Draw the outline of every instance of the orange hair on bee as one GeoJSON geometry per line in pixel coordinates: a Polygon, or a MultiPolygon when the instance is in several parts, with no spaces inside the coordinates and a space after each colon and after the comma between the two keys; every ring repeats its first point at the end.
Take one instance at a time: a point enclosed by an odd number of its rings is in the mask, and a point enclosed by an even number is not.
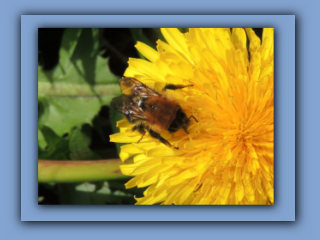
{"type": "Polygon", "coordinates": [[[150,97],[146,102],[147,105],[150,106],[146,112],[146,116],[148,120],[150,126],[155,125],[153,124],[158,125],[158,128],[162,130],[166,129],[170,126],[171,122],[175,119],[177,111],[179,107],[178,103],[174,100],[165,98],[166,97],[159,96],[161,97],[150,97]]]}
{"type": "Polygon", "coordinates": [[[141,132],[141,137],[139,143],[147,131],[149,132],[150,136],[157,139],[165,145],[178,149],[179,148],[173,146],[159,134],[164,130],[166,130],[171,133],[177,132],[179,129],[183,129],[188,134],[188,128],[191,116],[197,121],[192,115],[188,118],[181,107],[176,100],[170,98],[164,94],[164,90],[173,90],[180,89],[193,85],[181,85],[167,84],[162,90],[162,94],[150,88],[135,78],[123,77],[119,82],[122,94],[121,96],[113,98],[110,104],[116,111],[124,115],[130,123],[134,124],[132,130],[141,132]]]}

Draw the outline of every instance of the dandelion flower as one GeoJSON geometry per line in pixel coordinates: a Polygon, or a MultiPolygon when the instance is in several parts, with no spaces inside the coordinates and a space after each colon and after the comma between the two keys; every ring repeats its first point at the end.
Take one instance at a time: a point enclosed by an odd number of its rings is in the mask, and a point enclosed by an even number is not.
{"type": "Polygon", "coordinates": [[[192,205],[265,205],[274,203],[274,99],[274,33],[273,29],[264,29],[261,40],[251,29],[189,29],[188,33],[183,34],[177,29],[162,29],[161,31],[167,42],[157,41],[157,51],[139,41],[135,47],[149,60],[129,59],[129,66],[124,75],[135,78],[159,92],[166,83],[175,84],[190,84],[194,86],[174,91],[168,91],[178,102],[187,116],[194,115],[198,121],[191,121],[188,129],[189,135],[182,129],[173,134],[164,131],[160,134],[179,150],[170,148],[147,134],[138,144],[141,134],[137,131],[132,131],[132,125],[126,120],[119,121],[117,125],[120,129],[120,133],[111,135],[111,141],[129,143],[121,148],[120,158],[125,161],[133,156],[133,163],[121,165],[122,174],[134,176],[126,185],[127,188],[138,187],[148,187],[142,198],[136,198],[137,204],[192,205]]]}

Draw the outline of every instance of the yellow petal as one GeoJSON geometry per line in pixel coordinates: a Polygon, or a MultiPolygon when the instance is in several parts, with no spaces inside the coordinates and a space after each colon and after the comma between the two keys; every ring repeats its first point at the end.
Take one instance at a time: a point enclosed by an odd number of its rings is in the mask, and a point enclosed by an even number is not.
{"type": "Polygon", "coordinates": [[[261,44],[261,42],[259,38],[258,38],[253,30],[254,29],[248,28],[245,29],[247,34],[250,41],[250,52],[254,52],[257,51],[261,44]]]}
{"type": "Polygon", "coordinates": [[[140,53],[152,62],[154,62],[158,59],[159,55],[154,49],[143,43],[138,41],[136,45],[135,46],[140,53]]]}
{"type": "Polygon", "coordinates": [[[142,137],[140,136],[136,136],[132,137],[128,136],[124,133],[117,133],[110,135],[110,142],[113,142],[128,143],[140,141],[138,140],[142,137]]]}
{"type": "Polygon", "coordinates": [[[244,185],[245,195],[247,200],[251,203],[253,203],[255,199],[255,194],[253,186],[251,182],[247,183],[249,184],[244,185]]]}
{"type": "Polygon", "coordinates": [[[244,187],[242,181],[238,181],[236,184],[235,193],[236,198],[238,202],[241,202],[244,196],[244,187]]]}
{"type": "Polygon", "coordinates": [[[247,40],[245,32],[243,28],[233,28],[232,31],[232,41],[236,48],[237,49],[243,50],[246,49],[247,45],[247,40]]]}
{"type": "Polygon", "coordinates": [[[231,187],[231,183],[227,181],[223,184],[223,185],[220,191],[219,199],[220,203],[220,204],[225,205],[229,199],[229,195],[231,187]]]}
{"type": "Polygon", "coordinates": [[[193,191],[195,184],[196,183],[191,181],[185,185],[180,191],[178,194],[176,194],[174,203],[177,205],[182,205],[190,195],[193,191]]]}
{"type": "Polygon", "coordinates": [[[164,37],[171,46],[182,54],[185,58],[189,59],[189,55],[188,48],[186,42],[185,36],[177,29],[173,28],[162,28],[161,31],[164,37]]]}
{"type": "Polygon", "coordinates": [[[118,121],[116,126],[120,128],[125,128],[130,127],[133,125],[129,123],[127,119],[123,119],[123,120],[118,121]]]}
{"type": "Polygon", "coordinates": [[[166,146],[162,146],[158,147],[151,149],[147,152],[147,156],[151,157],[152,156],[172,156],[179,155],[180,153],[180,151],[166,146]]]}
{"type": "Polygon", "coordinates": [[[130,69],[134,69],[135,73],[133,74],[142,74],[147,76],[155,80],[161,81],[165,81],[164,77],[154,64],[145,60],[139,59],[129,58],[129,62],[128,63],[130,67],[130,69]]]}
{"type": "Polygon", "coordinates": [[[125,152],[120,152],[119,156],[122,161],[123,162],[125,162],[129,157],[130,159],[130,154],[129,154],[125,152]]]}

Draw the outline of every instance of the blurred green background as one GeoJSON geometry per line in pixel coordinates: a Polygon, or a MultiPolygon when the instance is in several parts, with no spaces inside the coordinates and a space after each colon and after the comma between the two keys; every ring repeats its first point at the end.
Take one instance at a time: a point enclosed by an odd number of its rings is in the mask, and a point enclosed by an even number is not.
{"type": "Polygon", "coordinates": [[[141,197],[144,189],[125,189],[124,183],[130,179],[119,172],[119,158],[120,144],[109,142],[109,135],[117,132],[116,122],[124,117],[109,108],[110,100],[121,93],[118,83],[128,65],[128,58],[143,58],[134,47],[137,41],[143,42],[154,48],[158,39],[164,40],[159,29],[124,28],[96,29],[65,29],[43,28],[38,30],[38,172],[38,204],[135,204],[134,196],[141,197]]]}

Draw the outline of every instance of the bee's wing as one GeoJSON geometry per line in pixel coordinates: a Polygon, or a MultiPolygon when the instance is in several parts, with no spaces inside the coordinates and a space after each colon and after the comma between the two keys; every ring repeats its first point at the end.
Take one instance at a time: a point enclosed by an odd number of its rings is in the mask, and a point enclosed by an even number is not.
{"type": "Polygon", "coordinates": [[[157,92],[151,89],[141,82],[134,78],[123,77],[120,81],[120,85],[121,91],[124,95],[129,96],[136,96],[140,97],[145,98],[153,96],[159,96],[161,95],[157,92]]]}
{"type": "Polygon", "coordinates": [[[121,95],[121,96],[113,98],[110,103],[111,107],[115,109],[117,112],[122,113],[123,113],[123,107],[125,106],[123,106],[126,101],[127,97],[125,95],[121,95]]]}
{"type": "Polygon", "coordinates": [[[132,100],[132,98],[124,95],[121,95],[121,96],[113,98],[111,101],[110,105],[118,112],[126,116],[126,117],[130,123],[134,123],[139,120],[143,120],[146,121],[147,119],[143,110],[139,105],[132,100]]]}

